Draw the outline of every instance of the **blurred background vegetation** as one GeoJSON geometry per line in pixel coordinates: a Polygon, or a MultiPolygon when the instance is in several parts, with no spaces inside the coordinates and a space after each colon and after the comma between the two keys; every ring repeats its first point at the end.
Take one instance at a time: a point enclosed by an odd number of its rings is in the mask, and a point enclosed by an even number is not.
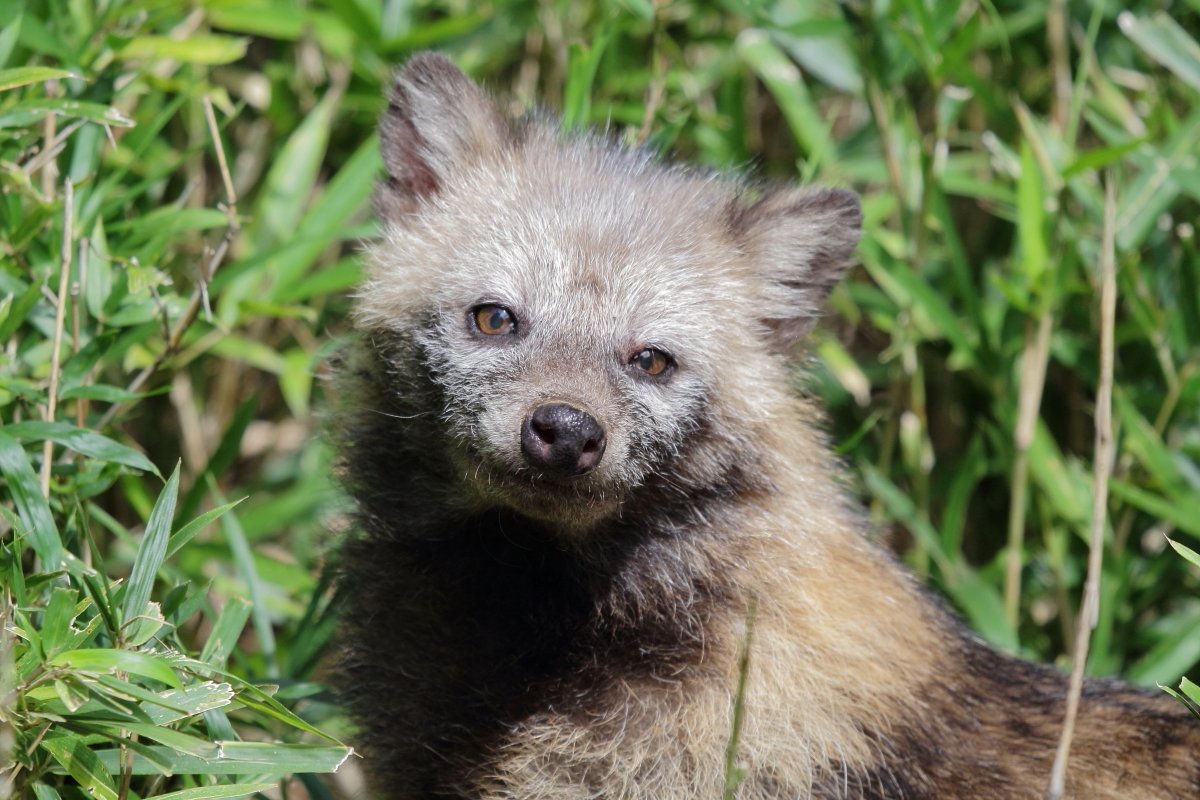
{"type": "Polygon", "coordinates": [[[1035,658],[1067,661],[1086,562],[1098,348],[1098,273],[1106,182],[1116,189],[1116,444],[1100,610],[1088,672],[1170,684],[1200,661],[1198,571],[1166,549],[1168,535],[1193,545],[1200,536],[1200,272],[1194,227],[1200,194],[1200,2],[689,0],[387,0],[199,0],[0,0],[0,797],[76,798],[330,797],[355,790],[353,759],[333,781],[289,772],[333,770],[345,754],[346,723],[322,685],[321,656],[335,624],[328,567],[346,516],[323,428],[339,406],[328,363],[346,334],[358,243],[374,234],[369,198],[380,167],[374,128],[390,69],[417,49],[444,49],[516,114],[538,103],[562,113],[566,126],[595,126],[706,166],[852,187],[863,193],[866,219],[860,269],[834,294],[829,322],[812,342],[807,386],[829,404],[831,434],[886,539],[993,644],[1035,658]]]}

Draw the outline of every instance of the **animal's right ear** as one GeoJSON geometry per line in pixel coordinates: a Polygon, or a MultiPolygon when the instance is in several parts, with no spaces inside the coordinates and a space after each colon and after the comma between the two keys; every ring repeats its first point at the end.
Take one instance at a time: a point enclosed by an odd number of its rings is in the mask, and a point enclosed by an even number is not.
{"type": "Polygon", "coordinates": [[[382,217],[393,219],[416,208],[420,201],[437,193],[457,168],[496,150],[512,137],[511,126],[487,94],[464,74],[446,57],[437,53],[428,52],[415,55],[395,74],[389,94],[388,108],[381,118],[379,127],[381,152],[388,175],[387,183],[380,187],[377,199],[382,217]]]}
{"type": "Polygon", "coordinates": [[[788,353],[795,343],[806,335],[819,317],[827,295],[845,273],[860,237],[862,216],[858,197],[849,190],[794,188],[770,192],[750,206],[733,204],[729,223],[733,232],[763,278],[764,295],[761,304],[761,321],[768,335],[768,343],[775,352],[788,353]]]}

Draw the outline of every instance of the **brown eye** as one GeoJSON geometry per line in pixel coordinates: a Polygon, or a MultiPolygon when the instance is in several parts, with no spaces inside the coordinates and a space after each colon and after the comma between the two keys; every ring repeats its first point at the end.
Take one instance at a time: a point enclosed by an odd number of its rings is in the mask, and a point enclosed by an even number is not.
{"type": "Polygon", "coordinates": [[[472,318],[477,329],[485,335],[509,335],[516,332],[517,321],[511,311],[502,306],[491,304],[486,304],[476,307],[472,312],[472,318]]]}
{"type": "Polygon", "coordinates": [[[667,354],[660,350],[653,348],[647,348],[633,355],[630,363],[646,374],[652,377],[660,377],[666,374],[672,366],[672,360],[667,354]]]}

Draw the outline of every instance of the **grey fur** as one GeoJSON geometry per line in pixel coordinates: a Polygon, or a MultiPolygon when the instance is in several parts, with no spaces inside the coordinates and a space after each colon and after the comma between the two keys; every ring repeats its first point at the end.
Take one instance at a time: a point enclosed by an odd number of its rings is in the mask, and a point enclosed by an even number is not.
{"type": "MultiPolygon", "coordinates": [[[[847,501],[837,465],[812,423],[820,414],[790,391],[788,356],[845,270],[860,233],[859,202],[848,191],[758,187],[739,179],[661,163],[651,155],[590,137],[565,137],[547,120],[510,121],[445,58],[424,53],[398,72],[380,132],[389,177],[378,193],[383,236],[372,249],[355,316],[362,335],[346,370],[343,447],[347,485],[359,503],[362,533],[344,548],[345,632],[337,674],[357,720],[376,798],[719,798],[747,615],[757,609],[738,755],[748,775],[742,798],[997,798],[1041,796],[1066,683],[1054,670],[1003,657],[972,638],[895,563],[865,540],[866,523],[847,501]],[[590,413],[606,430],[607,447],[597,468],[570,480],[541,473],[521,454],[521,423],[544,403],[565,403],[590,413]],[[479,304],[502,304],[518,319],[515,335],[482,336],[470,319],[479,304]],[[676,368],[662,379],[648,379],[630,360],[648,346],[670,353],[676,368]]],[[[1188,749],[1200,741],[1183,711],[1168,701],[1109,683],[1092,683],[1086,693],[1069,786],[1080,797],[1169,797],[1196,792],[1200,779],[1188,749]]]]}

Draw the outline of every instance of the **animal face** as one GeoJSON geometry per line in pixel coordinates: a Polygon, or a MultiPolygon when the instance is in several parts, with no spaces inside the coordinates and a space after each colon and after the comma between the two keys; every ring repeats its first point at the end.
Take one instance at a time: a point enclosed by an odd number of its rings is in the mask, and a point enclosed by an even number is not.
{"type": "Polygon", "coordinates": [[[719,416],[727,438],[763,420],[787,387],[783,354],[808,327],[857,239],[858,206],[846,192],[754,191],[742,183],[660,164],[649,155],[595,139],[565,137],[543,121],[505,121],[482,91],[440,56],[415,57],[398,76],[380,134],[390,177],[379,193],[384,238],[372,251],[370,278],[358,301],[359,326],[409,337],[409,354],[440,397],[440,422],[465,483],[483,502],[507,505],[536,518],[585,525],[618,512],[628,497],[651,479],[678,473],[678,459],[701,428],[719,416]]]}

